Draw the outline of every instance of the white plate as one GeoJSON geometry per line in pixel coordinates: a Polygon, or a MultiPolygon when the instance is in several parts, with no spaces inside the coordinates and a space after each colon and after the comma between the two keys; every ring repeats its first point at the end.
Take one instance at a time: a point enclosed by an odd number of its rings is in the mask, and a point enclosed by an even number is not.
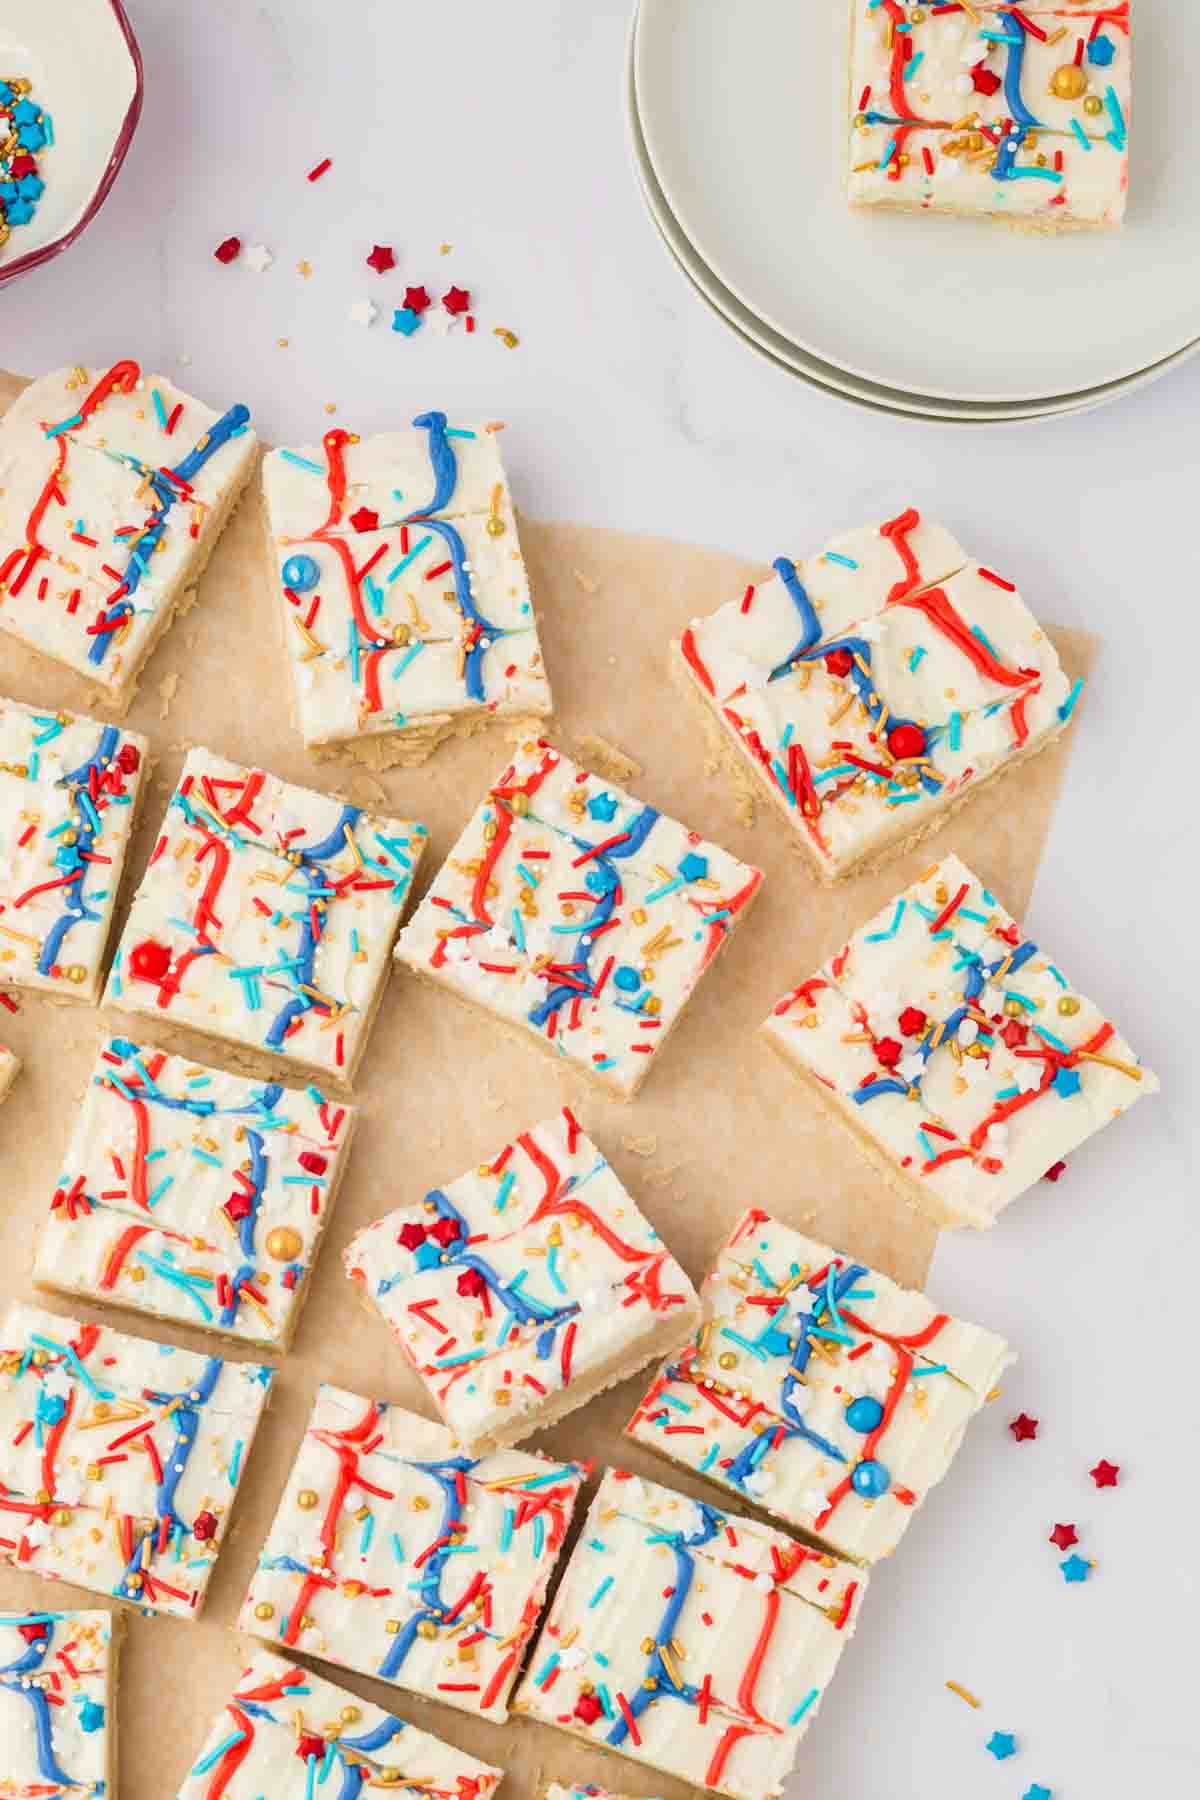
{"type": "Polygon", "coordinates": [[[1129,218],[1120,233],[1041,238],[973,221],[853,213],[842,190],[847,0],[643,0],[634,47],[638,109],[653,169],[671,210],[699,256],[728,291],[771,330],[811,355],[885,388],[970,403],[1025,403],[1107,386],[1200,345],[1200,191],[1192,155],[1194,96],[1200,88],[1200,34],[1178,22],[1167,36],[1167,0],[1139,0],[1135,9],[1136,71],[1129,218]]]}
{"type": "Polygon", "coordinates": [[[674,263],[700,298],[749,347],[780,368],[828,394],[844,398],[873,411],[928,421],[974,424],[1019,423],[1050,416],[1088,411],[1160,377],[1173,364],[1193,354],[1193,345],[1136,376],[1092,390],[1036,402],[989,405],[919,397],[860,379],[803,351],[765,325],[719,282],[690,242],[671,210],[657,181],[641,130],[634,77],[636,17],[629,36],[625,98],[631,157],[646,206],[674,263]]]}

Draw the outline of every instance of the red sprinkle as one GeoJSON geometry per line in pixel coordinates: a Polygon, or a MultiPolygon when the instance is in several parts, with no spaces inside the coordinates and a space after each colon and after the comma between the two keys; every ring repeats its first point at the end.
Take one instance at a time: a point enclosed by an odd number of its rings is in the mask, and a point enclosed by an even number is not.
{"type": "Polygon", "coordinates": [[[1057,1523],[1047,1540],[1061,1550],[1067,1550],[1078,1542],[1078,1533],[1073,1523],[1057,1523]]]}
{"type": "Polygon", "coordinates": [[[1089,1472],[1097,1488],[1116,1487],[1121,1467],[1102,1458],[1089,1472]]]}
{"type": "Polygon", "coordinates": [[[365,260],[369,267],[381,274],[395,267],[395,256],[392,247],[376,244],[365,260]]]}
{"type": "Polygon", "coordinates": [[[241,250],[241,240],[235,236],[229,236],[218,245],[213,253],[216,259],[223,264],[228,264],[237,258],[241,250]]]}
{"type": "Polygon", "coordinates": [[[316,182],[331,166],[331,159],[327,157],[323,159],[308,172],[307,177],[308,182],[316,182]]]}
{"type": "Polygon", "coordinates": [[[1020,1442],[1036,1439],[1038,1432],[1039,1420],[1022,1412],[1010,1422],[1009,1429],[1016,1441],[1020,1442]]]}

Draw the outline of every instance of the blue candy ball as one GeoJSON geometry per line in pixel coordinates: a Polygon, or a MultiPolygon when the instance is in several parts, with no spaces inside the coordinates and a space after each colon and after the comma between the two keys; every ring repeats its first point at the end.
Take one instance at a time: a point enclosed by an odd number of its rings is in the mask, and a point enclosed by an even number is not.
{"type": "Polygon", "coordinates": [[[846,1424],[854,1431],[866,1435],[875,1430],[882,1421],[884,1412],[882,1404],[875,1398],[868,1396],[861,1396],[850,1402],[845,1411],[846,1424]]]}
{"type": "Polygon", "coordinates": [[[877,1499],[886,1493],[891,1483],[891,1478],[887,1469],[878,1461],[871,1459],[865,1459],[856,1466],[851,1477],[852,1486],[855,1492],[865,1499],[877,1499]]]}
{"type": "Polygon", "coordinates": [[[629,965],[621,965],[615,972],[613,978],[615,985],[624,992],[633,992],[640,988],[642,984],[639,971],[629,965]]]}
{"type": "Polygon", "coordinates": [[[305,592],[315,588],[321,576],[319,566],[314,558],[306,554],[297,554],[288,558],[283,565],[283,581],[286,586],[297,592],[305,592]]]}

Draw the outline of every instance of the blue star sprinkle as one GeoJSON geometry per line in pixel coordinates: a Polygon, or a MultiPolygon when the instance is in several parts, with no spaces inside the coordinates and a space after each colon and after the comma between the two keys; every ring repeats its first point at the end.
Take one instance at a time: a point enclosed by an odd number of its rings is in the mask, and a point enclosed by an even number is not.
{"type": "Polygon", "coordinates": [[[1078,1073],[1073,1069],[1062,1067],[1057,1070],[1052,1083],[1053,1088],[1062,1098],[1071,1098],[1081,1090],[1081,1082],[1078,1073]]]}
{"type": "Polygon", "coordinates": [[[1033,1784],[1026,1792],[1021,1800],[1052,1800],[1052,1791],[1039,1784],[1033,1784]]]}
{"type": "Polygon", "coordinates": [[[705,878],[708,873],[708,862],[706,858],[693,852],[688,852],[681,860],[678,866],[678,872],[687,881],[696,881],[705,878]]]}
{"type": "Polygon", "coordinates": [[[392,330],[409,338],[421,325],[421,315],[410,308],[396,308],[393,313],[392,330]]]}
{"type": "Polygon", "coordinates": [[[1077,1554],[1073,1554],[1060,1564],[1060,1568],[1067,1583],[1077,1583],[1086,1581],[1091,1571],[1091,1563],[1077,1554]]]}
{"type": "Polygon", "coordinates": [[[998,1760],[1004,1760],[1013,1756],[1016,1752],[1016,1742],[1014,1734],[996,1731],[987,1742],[986,1749],[998,1760]]]}
{"type": "Polygon", "coordinates": [[[616,813],[618,804],[615,798],[610,793],[604,792],[592,797],[588,803],[588,812],[594,820],[607,823],[612,821],[616,813]]]}

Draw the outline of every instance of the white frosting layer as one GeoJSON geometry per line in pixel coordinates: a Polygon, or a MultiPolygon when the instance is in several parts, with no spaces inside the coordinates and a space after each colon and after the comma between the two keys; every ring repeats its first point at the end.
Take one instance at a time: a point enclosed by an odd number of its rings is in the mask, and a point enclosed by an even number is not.
{"type": "Polygon", "coordinates": [[[455,1437],[470,1450],[495,1438],[511,1442],[538,1429],[548,1408],[558,1414],[576,1386],[584,1389],[603,1372],[630,1373],[649,1359],[665,1328],[682,1344],[699,1315],[692,1285],[596,1147],[565,1112],[522,1134],[484,1165],[428,1196],[422,1204],[396,1210],[358,1234],[345,1252],[346,1273],[361,1283],[425,1384],[455,1437]]]}
{"type": "Polygon", "coordinates": [[[306,743],[315,745],[373,734],[428,730],[447,716],[547,715],[551,704],[513,506],[492,430],[480,425],[446,430],[441,422],[430,429],[386,433],[366,440],[331,431],[321,447],[271,452],[264,461],[264,488],[299,720],[306,743]],[[438,490],[434,470],[438,446],[453,472],[438,490]]]}
{"type": "Polygon", "coordinates": [[[1104,1124],[1159,1085],[1096,1006],[1077,992],[957,856],[946,857],[857,931],[821,971],[779,1002],[763,1030],[780,1048],[824,1085],[858,1131],[868,1133],[891,1162],[958,1223],[981,1227],[1104,1124]]]}
{"type": "Polygon", "coordinates": [[[66,369],[44,376],[25,389],[0,421],[0,627],[118,697],[129,689],[167,613],[174,607],[220,530],[226,505],[248,476],[258,450],[254,433],[245,425],[227,438],[218,430],[215,449],[205,452],[220,416],[161,376],[141,377],[135,362],[116,365],[120,378],[66,369]],[[101,661],[93,660],[98,643],[106,645],[101,661]],[[96,392],[103,397],[88,411],[96,392]]]}
{"type": "Polygon", "coordinates": [[[839,1554],[873,1561],[894,1549],[926,1492],[946,1474],[969,1419],[989,1395],[1012,1356],[1000,1337],[938,1311],[928,1299],[756,1210],[741,1219],[702,1289],[704,1324],[693,1346],[664,1366],[630,1425],[630,1435],[803,1531],[816,1533],[839,1554]]]}
{"type": "Polygon", "coordinates": [[[1128,8],[1118,5],[976,6],[944,14],[926,0],[852,0],[851,110],[849,195],[855,205],[885,204],[1022,218],[1050,226],[1066,224],[1118,225],[1125,212],[1132,77],[1128,8]]]}
{"type": "Polygon", "coordinates": [[[694,684],[825,872],[836,876],[893,839],[907,837],[969,788],[1057,732],[1075,702],[1053,646],[1010,581],[970,560],[948,533],[911,512],[885,527],[866,527],[836,539],[815,556],[794,563],[794,581],[778,574],[707,618],[694,620],[680,645],[694,684]],[[919,726],[920,748],[893,735],[902,720],[919,726]],[[820,636],[809,633],[797,583],[811,605],[820,636]]]}
{"type": "Polygon", "coordinates": [[[398,942],[397,958],[503,1019],[526,1028],[554,1052],[578,1063],[624,1096],[634,1093],[659,1046],[762,879],[761,873],[624,792],[579,768],[542,739],[522,744],[461,836],[398,942]]]}
{"type": "Polygon", "coordinates": [[[268,1392],[272,1371],[259,1365],[227,1363],[104,1327],[86,1326],[32,1307],[15,1305],[5,1318],[0,1345],[0,1477],[10,1506],[0,1536],[0,1561],[183,1618],[193,1618],[202,1604],[268,1392]]]}
{"type": "Polygon", "coordinates": [[[116,1694],[112,1618],[105,1610],[0,1614],[0,1747],[0,1796],[51,1796],[68,1791],[56,1785],[55,1769],[68,1779],[73,1800],[99,1800],[114,1769],[113,1749],[116,1739],[116,1694]]]}
{"type": "Polygon", "coordinates": [[[540,1610],[545,1587],[560,1552],[582,1477],[579,1469],[509,1449],[475,1462],[461,1456],[444,1426],[323,1384],[241,1615],[241,1629],[498,1721],[506,1718],[508,1695],[540,1610]]]}
{"type": "Polygon", "coordinates": [[[242,1673],[236,1689],[215,1722],[176,1800],[210,1800],[218,1771],[227,1777],[220,1786],[221,1800],[309,1800],[326,1781],[334,1795],[354,1781],[353,1770],[361,1771],[365,1790],[392,1789],[429,1796],[429,1800],[482,1800],[496,1788],[503,1773],[282,1657],[260,1650],[242,1673]]]}
{"type": "Polygon", "coordinates": [[[141,735],[70,714],[41,711],[0,697],[0,984],[48,989],[95,1001],[100,993],[105,953],[145,767],[147,742],[141,735]]]}
{"type": "Polygon", "coordinates": [[[867,1576],[764,1525],[720,1513],[655,1484],[610,1469],[601,1484],[520,1689],[518,1708],[545,1723],[565,1728],[670,1775],[742,1800],[764,1800],[779,1793],[855,1623],[867,1576]]]}
{"type": "Polygon", "coordinates": [[[121,1039],[110,1039],[99,1052],[40,1238],[34,1272],[37,1283],[278,1348],[288,1340],[336,1188],[354,1116],[345,1106],[321,1100],[313,1090],[291,1091],[206,1068],[121,1039]]]}
{"type": "Polygon", "coordinates": [[[106,1001],[279,1057],[281,1064],[316,1068],[338,1080],[348,1080],[361,1052],[405,900],[426,840],[424,826],[377,816],[197,748],[189,752],[149,867],[135,896],[108,986],[106,1001]]]}

